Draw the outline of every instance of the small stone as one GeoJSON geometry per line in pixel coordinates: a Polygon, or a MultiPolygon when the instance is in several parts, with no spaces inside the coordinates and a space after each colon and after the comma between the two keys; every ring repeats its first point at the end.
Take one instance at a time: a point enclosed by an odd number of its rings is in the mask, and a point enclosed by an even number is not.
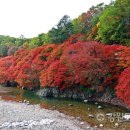
{"type": "Polygon", "coordinates": [[[25,103],[26,103],[26,100],[22,101],[25,103]]]}
{"type": "Polygon", "coordinates": [[[87,101],[89,100],[84,100],[85,103],[89,102],[87,101]]]}
{"type": "Polygon", "coordinates": [[[74,106],[71,104],[67,105],[70,106],[74,106]]]}
{"type": "Polygon", "coordinates": [[[84,125],[84,122],[81,122],[80,125],[84,125]]]}
{"type": "Polygon", "coordinates": [[[98,109],[102,109],[102,106],[98,106],[98,109]]]}
{"type": "Polygon", "coordinates": [[[115,123],[115,126],[118,127],[119,125],[119,123],[115,123]]]}
{"type": "Polygon", "coordinates": [[[98,125],[101,127],[103,127],[103,124],[98,125]]]}
{"type": "Polygon", "coordinates": [[[88,108],[88,112],[89,111],[92,109],[88,108]]]}
{"type": "Polygon", "coordinates": [[[94,118],[94,115],[90,114],[88,116],[92,118],[94,118]]]}
{"type": "Polygon", "coordinates": [[[95,105],[98,105],[98,102],[95,102],[95,105]]]}

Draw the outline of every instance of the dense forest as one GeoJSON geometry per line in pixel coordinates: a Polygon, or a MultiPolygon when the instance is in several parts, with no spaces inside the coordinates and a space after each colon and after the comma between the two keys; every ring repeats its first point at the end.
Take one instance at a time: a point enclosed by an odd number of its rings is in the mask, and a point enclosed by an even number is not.
{"type": "Polygon", "coordinates": [[[63,16],[56,26],[46,33],[40,34],[36,37],[32,38],[26,38],[22,35],[18,38],[7,36],[0,36],[0,84],[14,84],[20,87],[34,88],[45,87],[56,87],[61,90],[78,86],[89,93],[90,92],[104,92],[107,87],[114,91],[114,94],[125,102],[130,106],[130,38],[130,0],[116,0],[115,2],[111,2],[109,5],[105,5],[102,3],[92,7],[85,13],[82,13],[79,17],[72,20],[68,15],[63,16]]]}

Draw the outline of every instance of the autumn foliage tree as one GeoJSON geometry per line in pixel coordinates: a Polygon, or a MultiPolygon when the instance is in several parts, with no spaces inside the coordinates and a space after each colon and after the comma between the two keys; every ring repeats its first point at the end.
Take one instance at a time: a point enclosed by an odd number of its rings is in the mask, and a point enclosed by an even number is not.
{"type": "Polygon", "coordinates": [[[119,79],[118,83],[116,87],[116,93],[119,98],[123,100],[130,106],[130,67],[129,67],[123,71],[120,76],[119,79]]]}
{"type": "Polygon", "coordinates": [[[104,91],[109,87],[115,89],[117,96],[129,104],[129,93],[130,95],[129,86],[129,76],[130,68],[129,57],[130,59],[129,47],[122,46],[116,45],[106,45],[95,41],[87,42],[83,34],[77,34],[72,36],[62,44],[50,44],[41,46],[34,49],[22,48],[17,51],[12,55],[0,59],[0,84],[13,83],[17,83],[17,86],[29,88],[27,89],[42,87],[56,87],[61,90],[74,88],[74,86],[78,86],[79,88],[81,84],[84,88],[88,88],[93,89],[97,91],[97,93],[101,86],[104,91]]]}
{"type": "Polygon", "coordinates": [[[10,81],[8,74],[8,72],[10,68],[13,63],[13,61],[14,57],[12,56],[8,56],[4,58],[1,58],[0,61],[0,83],[3,84],[8,82],[6,81],[10,81]]]}
{"type": "Polygon", "coordinates": [[[63,55],[62,58],[63,62],[65,62],[73,75],[75,83],[75,84],[90,85],[94,85],[98,84],[101,80],[101,79],[105,78],[105,76],[107,73],[107,66],[102,62],[101,58],[102,58],[104,53],[103,49],[103,45],[96,42],[89,42],[91,43],[83,42],[78,42],[78,43],[71,45],[65,50],[63,55]]]}

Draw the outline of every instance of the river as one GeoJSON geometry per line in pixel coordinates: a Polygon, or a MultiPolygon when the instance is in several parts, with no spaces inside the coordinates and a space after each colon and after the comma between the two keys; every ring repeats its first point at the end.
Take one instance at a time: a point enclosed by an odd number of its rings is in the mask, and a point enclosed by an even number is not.
{"type": "Polygon", "coordinates": [[[2,100],[19,102],[23,102],[26,100],[30,102],[30,104],[38,104],[43,108],[54,110],[56,109],[57,110],[63,113],[68,115],[73,116],[78,119],[82,121],[84,121],[88,123],[93,127],[95,126],[100,127],[98,126],[103,125],[103,127],[114,130],[130,130],[130,122],[127,122],[122,119],[122,116],[126,113],[130,113],[130,111],[124,108],[117,106],[112,105],[110,104],[95,102],[86,102],[74,100],[63,99],[45,98],[41,98],[37,96],[36,96],[34,92],[24,91],[18,88],[12,87],[14,88],[8,87],[0,87],[0,96],[2,100]]]}

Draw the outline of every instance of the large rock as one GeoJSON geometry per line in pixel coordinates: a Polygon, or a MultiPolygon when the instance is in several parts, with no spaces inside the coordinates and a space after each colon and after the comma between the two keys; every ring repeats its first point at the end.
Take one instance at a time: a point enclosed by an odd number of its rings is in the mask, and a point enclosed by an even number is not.
{"type": "Polygon", "coordinates": [[[59,96],[59,92],[58,88],[52,88],[52,91],[53,97],[57,98],[59,96]]]}
{"type": "Polygon", "coordinates": [[[57,97],[62,98],[77,99],[81,99],[82,100],[90,98],[89,97],[89,96],[86,92],[82,92],[78,90],[77,92],[78,87],[77,89],[69,89],[61,90],[57,88],[59,87],[49,87],[47,88],[43,88],[39,90],[38,90],[36,94],[43,97],[52,97],[59,98],[57,97]]]}
{"type": "Polygon", "coordinates": [[[45,88],[43,89],[39,89],[41,90],[37,91],[37,95],[41,96],[42,97],[52,97],[53,96],[53,92],[51,88],[45,88]]]}

